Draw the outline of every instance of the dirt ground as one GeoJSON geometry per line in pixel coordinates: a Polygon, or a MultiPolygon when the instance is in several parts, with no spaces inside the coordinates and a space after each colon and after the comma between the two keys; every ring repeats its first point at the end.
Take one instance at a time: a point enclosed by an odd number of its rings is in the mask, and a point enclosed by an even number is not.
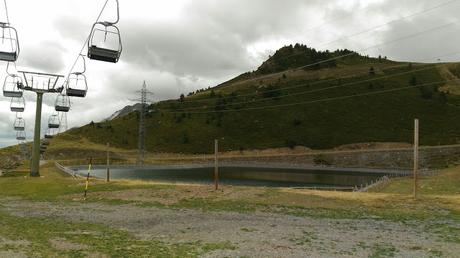
{"type": "MultiPolygon", "coordinates": [[[[457,257],[460,253],[460,244],[444,241],[443,236],[426,230],[432,225],[430,221],[409,223],[391,222],[374,219],[353,220],[347,219],[323,219],[259,212],[238,213],[234,212],[216,212],[185,209],[174,209],[147,207],[131,204],[110,204],[95,202],[88,203],[76,202],[35,202],[18,199],[0,199],[0,210],[14,216],[32,218],[50,218],[61,221],[93,223],[127,231],[144,240],[158,240],[168,243],[178,243],[200,241],[209,243],[218,242],[230,242],[235,248],[231,250],[219,250],[208,253],[203,257],[405,257],[457,257]]],[[[148,192],[141,190],[123,191],[113,198],[149,198],[148,192]]],[[[85,249],[85,246],[69,243],[62,239],[52,239],[53,246],[69,250],[85,249]]],[[[0,246],[11,245],[27,246],[28,242],[12,242],[6,239],[0,238],[0,246]]],[[[0,257],[24,257],[19,254],[0,252],[0,257]]],[[[199,191],[189,193],[195,195],[206,194],[199,191]]],[[[455,222],[443,221],[442,223],[451,224],[455,222]]],[[[459,225],[449,225],[453,227],[460,227],[459,225]]]]}

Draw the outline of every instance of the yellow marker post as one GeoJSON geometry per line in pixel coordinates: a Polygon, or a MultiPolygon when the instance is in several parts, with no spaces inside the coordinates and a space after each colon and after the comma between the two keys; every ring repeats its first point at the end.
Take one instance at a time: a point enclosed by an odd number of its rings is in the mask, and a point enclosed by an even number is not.
{"type": "Polygon", "coordinates": [[[90,158],[89,162],[88,171],[87,175],[85,188],[84,195],[84,199],[85,201],[87,197],[87,193],[89,185],[90,174],[92,167],[92,158],[90,158]]]}

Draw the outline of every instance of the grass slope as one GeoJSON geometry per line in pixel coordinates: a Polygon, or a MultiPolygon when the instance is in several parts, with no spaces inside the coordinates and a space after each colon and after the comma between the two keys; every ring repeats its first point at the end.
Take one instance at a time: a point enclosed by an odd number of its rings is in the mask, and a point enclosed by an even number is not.
{"type": "MultiPolygon", "coordinates": [[[[316,149],[326,149],[346,144],[366,142],[412,142],[413,118],[421,119],[421,143],[425,145],[454,144],[459,142],[460,134],[460,123],[455,122],[460,119],[460,98],[450,91],[459,85],[442,83],[381,94],[330,101],[280,107],[294,103],[365,94],[415,85],[422,85],[449,79],[458,74],[458,66],[454,64],[448,65],[450,78],[446,78],[445,66],[426,64],[413,65],[356,56],[352,56],[330,66],[304,70],[288,70],[284,72],[260,76],[261,71],[252,73],[245,79],[239,79],[225,83],[216,88],[198,92],[182,99],[161,102],[151,106],[147,121],[147,150],[156,152],[209,153],[213,152],[213,139],[220,139],[221,150],[261,149],[301,145],[316,149]],[[244,110],[268,106],[279,106],[260,110],[244,110]],[[375,75],[369,74],[370,66],[374,69],[375,75]]],[[[70,131],[70,135],[84,137],[93,142],[104,144],[108,142],[119,148],[133,149],[137,147],[138,127],[138,113],[133,113],[125,117],[111,121],[90,124],[70,131]]],[[[292,64],[288,62],[287,67],[291,68],[292,64]]],[[[275,71],[280,69],[277,65],[275,71]]]]}

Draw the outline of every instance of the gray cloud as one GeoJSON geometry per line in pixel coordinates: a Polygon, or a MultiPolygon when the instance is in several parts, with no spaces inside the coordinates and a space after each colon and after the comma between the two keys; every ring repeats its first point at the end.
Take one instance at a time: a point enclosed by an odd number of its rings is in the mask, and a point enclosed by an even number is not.
{"type": "MultiPolygon", "coordinates": [[[[88,71],[89,91],[86,99],[73,99],[73,108],[68,117],[72,127],[103,119],[130,103],[129,99],[137,98],[135,91],[141,87],[143,80],[147,81],[150,90],[155,93],[155,100],[173,98],[196,89],[216,85],[241,73],[255,69],[276,49],[286,44],[302,43],[313,47],[325,49],[346,48],[357,50],[361,49],[456,20],[460,2],[400,21],[392,23],[377,30],[348,38],[323,47],[323,43],[346,37],[381,24],[442,3],[437,1],[419,0],[346,1],[340,0],[323,1],[317,0],[289,0],[219,1],[211,0],[189,1],[183,8],[180,16],[169,19],[157,19],[149,17],[137,17],[138,8],[151,8],[152,2],[144,0],[122,5],[122,20],[119,24],[125,49],[118,65],[90,62],[88,71]]],[[[37,38],[38,42],[30,41],[24,44],[20,64],[34,69],[52,72],[62,71],[64,64],[63,57],[68,53],[74,53],[89,31],[92,22],[72,13],[60,13],[60,17],[50,19],[58,38],[63,38],[61,42],[37,38]]],[[[460,34],[456,33],[457,25],[396,43],[369,49],[366,53],[373,55],[381,54],[397,60],[419,60],[456,51],[460,34]]],[[[0,134],[0,142],[4,143],[12,134],[9,123],[1,123],[13,114],[0,110],[0,130],[6,130],[8,137],[0,134]]],[[[35,96],[27,96],[28,125],[32,123],[35,96]]],[[[44,121],[52,113],[54,97],[48,96],[45,100],[44,121]]],[[[454,60],[448,57],[444,60],[454,60]]]]}
{"type": "Polygon", "coordinates": [[[75,15],[74,17],[68,16],[61,16],[54,21],[54,25],[55,27],[63,38],[70,39],[75,41],[80,42],[84,41],[90,32],[90,25],[93,25],[85,21],[80,20],[75,15]]]}
{"type": "Polygon", "coordinates": [[[25,66],[29,69],[50,73],[54,73],[59,72],[64,68],[64,64],[63,55],[66,50],[61,44],[51,41],[45,41],[34,44],[35,45],[30,44],[26,47],[22,53],[20,61],[21,66],[25,66]]]}

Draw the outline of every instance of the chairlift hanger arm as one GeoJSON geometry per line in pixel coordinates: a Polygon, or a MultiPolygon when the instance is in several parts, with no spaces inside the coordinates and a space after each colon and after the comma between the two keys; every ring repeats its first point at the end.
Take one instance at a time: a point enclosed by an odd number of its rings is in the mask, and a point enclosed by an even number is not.
{"type": "Polygon", "coordinates": [[[115,21],[114,22],[106,21],[102,23],[105,23],[110,25],[114,25],[118,23],[120,19],[120,15],[119,0],[115,0],[117,8],[117,17],[115,21]]]}

